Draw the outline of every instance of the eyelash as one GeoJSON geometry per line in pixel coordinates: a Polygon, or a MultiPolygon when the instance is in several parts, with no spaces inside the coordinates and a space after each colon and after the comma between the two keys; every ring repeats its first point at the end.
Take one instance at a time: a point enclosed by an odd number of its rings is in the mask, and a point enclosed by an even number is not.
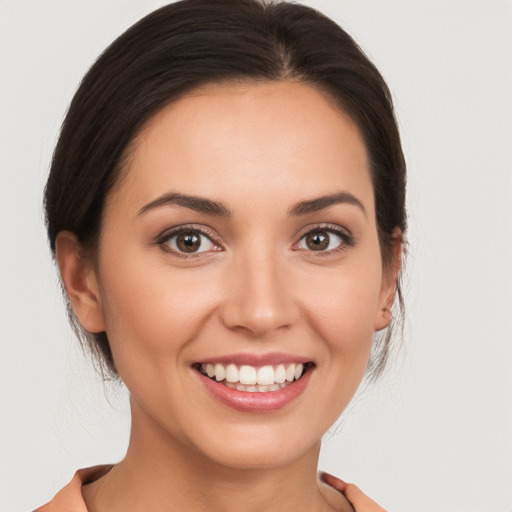
{"type": "Polygon", "coordinates": [[[210,251],[191,252],[189,253],[179,251],[170,247],[169,242],[174,238],[184,233],[194,233],[206,238],[215,246],[214,252],[222,250],[220,244],[215,239],[213,233],[201,226],[193,225],[183,225],[166,231],[157,237],[156,244],[164,251],[178,257],[184,258],[199,257],[205,253],[210,251]]]}
{"type": "MultiPolygon", "coordinates": [[[[346,230],[337,225],[331,224],[320,224],[308,229],[302,233],[298,241],[292,246],[293,250],[302,251],[306,251],[320,257],[332,255],[344,251],[348,248],[355,246],[355,238],[346,230]],[[297,246],[308,236],[315,233],[330,233],[335,235],[341,239],[339,246],[329,250],[321,250],[317,251],[309,249],[303,249],[297,246]]],[[[184,233],[195,233],[208,239],[210,243],[216,247],[212,252],[223,251],[221,244],[216,241],[211,231],[205,229],[201,226],[191,224],[181,226],[165,231],[157,237],[155,244],[161,248],[165,252],[181,258],[188,258],[199,257],[205,253],[211,252],[211,250],[187,253],[174,249],[169,246],[169,242],[174,238],[184,233]]]]}
{"type": "Polygon", "coordinates": [[[345,229],[335,224],[320,224],[306,230],[300,237],[298,242],[294,246],[294,250],[304,250],[318,257],[326,257],[334,255],[344,251],[356,245],[356,241],[353,235],[345,229]],[[302,249],[297,246],[308,236],[317,233],[321,233],[333,234],[341,239],[338,246],[332,249],[315,251],[310,249],[302,249]]]}

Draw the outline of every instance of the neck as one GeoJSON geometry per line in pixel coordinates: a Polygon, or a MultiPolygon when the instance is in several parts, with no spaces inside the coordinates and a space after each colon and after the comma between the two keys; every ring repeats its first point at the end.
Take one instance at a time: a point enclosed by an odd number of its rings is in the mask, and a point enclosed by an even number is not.
{"type": "Polygon", "coordinates": [[[168,512],[185,510],[190,511],[254,512],[264,510],[268,512],[328,510],[328,506],[317,482],[317,468],[320,446],[319,442],[291,462],[274,467],[261,468],[233,467],[215,461],[171,436],[144,416],[132,414],[132,429],[127,456],[105,476],[96,482],[83,487],[83,494],[89,512],[119,511],[134,512],[151,510],[168,512]]]}

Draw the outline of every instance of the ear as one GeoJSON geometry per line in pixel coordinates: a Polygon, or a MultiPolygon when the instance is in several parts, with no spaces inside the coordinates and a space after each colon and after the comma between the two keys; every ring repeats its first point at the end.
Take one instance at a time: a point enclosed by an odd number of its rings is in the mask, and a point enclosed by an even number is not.
{"type": "Polygon", "coordinates": [[[392,317],[391,308],[393,304],[396,292],[398,276],[402,265],[402,253],[403,237],[402,232],[399,228],[395,228],[392,235],[393,250],[392,259],[389,266],[383,274],[381,292],[380,290],[379,302],[374,323],[374,330],[377,331],[384,329],[390,324],[392,317]]]}
{"type": "Polygon", "coordinates": [[[79,322],[84,329],[92,333],[105,331],[105,325],[103,311],[96,273],[91,261],[83,253],[82,247],[75,235],[68,231],[60,231],[56,238],[56,254],[61,276],[67,295],[79,322]]]}

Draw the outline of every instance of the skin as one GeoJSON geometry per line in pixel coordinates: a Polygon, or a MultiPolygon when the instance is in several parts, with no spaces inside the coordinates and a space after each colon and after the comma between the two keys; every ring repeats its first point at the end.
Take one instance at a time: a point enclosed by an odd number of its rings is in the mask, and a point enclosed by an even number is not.
{"type": "MultiPolygon", "coordinates": [[[[137,136],[127,166],[107,200],[97,255],[86,257],[72,233],[60,232],[57,241],[57,255],[65,287],[82,326],[92,332],[107,331],[118,372],[131,393],[132,429],[127,456],[101,479],[82,488],[89,512],[160,510],[261,511],[352,510],[346,498],[317,481],[316,473],[321,437],[345,409],[364,375],[374,332],[388,326],[399,262],[384,272],[378,242],[373,193],[366,150],[357,126],[324,95],[310,86],[291,81],[262,84],[205,86],[162,109],[137,136]],[[235,353],[263,354],[279,351],[307,358],[315,363],[307,387],[299,397],[280,410],[265,413],[241,412],[221,403],[207,392],[191,365],[202,360],[235,353]],[[169,192],[190,195],[221,203],[231,216],[214,215],[175,203],[146,207],[169,192]],[[176,253],[176,238],[162,239],[162,233],[182,224],[205,230],[200,253],[176,253]],[[339,202],[313,212],[290,215],[296,204],[343,192],[358,200],[339,202]],[[305,235],[315,228],[331,238],[328,250],[312,250],[305,235]],[[341,230],[342,236],[327,230],[326,225],[341,230]]],[[[366,501],[349,486],[357,510],[382,510],[370,500],[366,501]]]]}

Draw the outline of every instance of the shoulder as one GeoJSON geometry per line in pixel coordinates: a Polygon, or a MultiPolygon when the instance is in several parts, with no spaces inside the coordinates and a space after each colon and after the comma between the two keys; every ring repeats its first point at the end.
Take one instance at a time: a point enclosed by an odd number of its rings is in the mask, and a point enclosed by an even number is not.
{"type": "Polygon", "coordinates": [[[112,465],[101,465],[78,470],[75,474],[70,482],[56,494],[54,498],[48,503],[36,509],[32,512],[88,512],[82,495],[82,485],[90,483],[104,476],[112,467],[112,465]]]}
{"type": "Polygon", "coordinates": [[[345,489],[347,485],[344,481],[334,476],[324,472],[319,472],[318,477],[320,490],[325,500],[333,510],[344,512],[354,512],[354,508],[345,495],[345,489]]]}
{"type": "MultiPolygon", "coordinates": [[[[385,512],[387,511],[363,493],[355,484],[347,483],[342,480],[327,473],[320,473],[319,475],[320,481],[325,483],[332,489],[337,491],[343,496],[350,507],[348,510],[356,512],[385,512]]],[[[347,509],[341,508],[340,510],[345,510],[347,509]]]]}

